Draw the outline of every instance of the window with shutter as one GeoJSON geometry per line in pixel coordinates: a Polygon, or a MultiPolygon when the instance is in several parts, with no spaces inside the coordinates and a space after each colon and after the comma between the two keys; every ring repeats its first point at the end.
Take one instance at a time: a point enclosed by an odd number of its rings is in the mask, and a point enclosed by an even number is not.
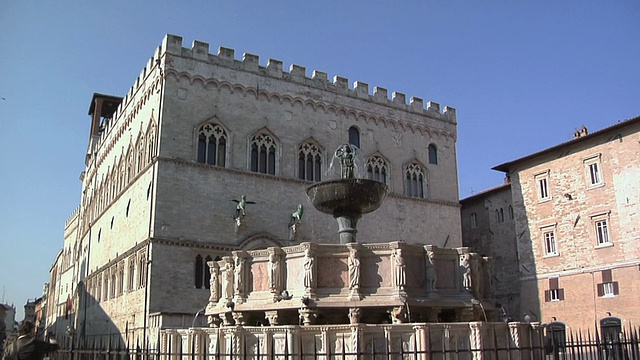
{"type": "Polygon", "coordinates": [[[602,283],[597,284],[597,292],[599,297],[613,297],[619,294],[619,285],[617,281],[613,281],[612,276],[612,269],[601,270],[602,283]]]}
{"type": "Polygon", "coordinates": [[[549,278],[549,290],[545,291],[545,302],[557,301],[561,301],[564,300],[564,289],[560,288],[559,285],[559,279],[557,278],[549,278]]]}

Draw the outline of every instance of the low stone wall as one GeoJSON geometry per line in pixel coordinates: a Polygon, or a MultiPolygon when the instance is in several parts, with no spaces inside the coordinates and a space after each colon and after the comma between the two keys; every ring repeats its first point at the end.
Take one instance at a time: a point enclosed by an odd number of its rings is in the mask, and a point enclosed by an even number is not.
{"type": "Polygon", "coordinates": [[[418,356],[412,358],[434,359],[449,358],[445,353],[456,353],[457,358],[484,359],[484,354],[492,350],[500,349],[496,358],[523,359],[533,359],[533,354],[525,350],[529,348],[540,347],[541,331],[538,323],[492,323],[472,322],[442,324],[422,323],[377,325],[369,324],[318,326],[230,327],[210,328],[170,329],[162,330],[160,334],[160,350],[162,360],[195,359],[203,360],[217,354],[244,356],[251,358],[287,358],[286,355],[338,355],[351,359],[359,358],[356,354],[362,355],[373,354],[413,354],[418,356]]]}

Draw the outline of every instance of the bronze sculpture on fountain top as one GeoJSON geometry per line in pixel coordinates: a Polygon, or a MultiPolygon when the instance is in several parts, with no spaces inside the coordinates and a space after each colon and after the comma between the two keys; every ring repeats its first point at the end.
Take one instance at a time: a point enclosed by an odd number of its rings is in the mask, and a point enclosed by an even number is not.
{"type": "Polygon", "coordinates": [[[339,162],[340,168],[340,178],[335,180],[322,181],[307,188],[307,196],[316,209],[324,213],[331,214],[338,221],[340,241],[341,244],[356,242],[357,222],[363,214],[371,212],[379,208],[389,188],[383,183],[355,176],[359,169],[359,150],[355,145],[343,144],[335,151],[330,169],[332,171],[334,162],[339,162]]]}

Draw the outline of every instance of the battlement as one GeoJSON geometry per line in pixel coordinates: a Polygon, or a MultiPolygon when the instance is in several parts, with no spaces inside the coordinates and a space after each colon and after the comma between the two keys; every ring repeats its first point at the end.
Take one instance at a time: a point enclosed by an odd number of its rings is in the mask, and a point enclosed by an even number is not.
{"type": "Polygon", "coordinates": [[[79,204],[76,208],[68,218],[65,222],[65,229],[73,222],[74,222],[79,214],[80,209],[80,205],[79,204]]]}
{"type": "Polygon", "coordinates": [[[209,44],[195,40],[190,47],[183,47],[183,39],[179,36],[168,34],[157,48],[111,117],[105,121],[97,140],[96,147],[104,146],[106,140],[115,129],[116,134],[107,145],[111,146],[146,102],[152,92],[160,87],[162,76],[168,65],[162,62],[167,54],[241,71],[303,85],[309,88],[336,93],[348,97],[360,99],[391,108],[456,124],[456,108],[446,106],[441,110],[440,104],[430,101],[425,104],[423,99],[411,96],[407,104],[407,97],[404,93],[392,92],[390,97],[387,89],[375,86],[372,93],[368,83],[356,80],[350,88],[348,78],[335,76],[330,81],[327,73],[314,69],[308,77],[306,67],[294,64],[290,65],[289,70],[284,70],[283,62],[275,59],[268,59],[266,66],[262,66],[258,55],[244,53],[241,61],[235,59],[235,49],[219,47],[217,54],[209,54],[209,44]],[[137,95],[138,100],[133,101],[137,95]]]}
{"type": "Polygon", "coordinates": [[[408,104],[406,94],[393,91],[390,99],[386,88],[376,87],[370,92],[368,83],[356,80],[350,88],[348,78],[336,76],[330,81],[326,72],[315,70],[308,77],[306,67],[294,64],[289,67],[289,71],[283,70],[283,61],[268,58],[266,66],[261,66],[259,62],[259,55],[244,53],[241,60],[235,60],[235,49],[219,47],[217,54],[209,54],[209,44],[201,41],[193,41],[191,47],[183,47],[183,39],[179,36],[167,34],[155,56],[159,56],[164,53],[206,62],[239,70],[301,84],[309,87],[362,99],[397,109],[439,118],[449,122],[456,123],[456,111],[454,107],[445,106],[441,112],[440,104],[430,101],[425,105],[423,99],[411,96],[408,104]]]}

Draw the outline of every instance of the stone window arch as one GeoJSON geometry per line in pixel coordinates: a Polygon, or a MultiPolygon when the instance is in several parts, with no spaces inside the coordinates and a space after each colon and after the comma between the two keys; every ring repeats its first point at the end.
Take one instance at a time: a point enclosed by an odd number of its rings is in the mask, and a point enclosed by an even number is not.
{"type": "Polygon", "coordinates": [[[353,126],[349,128],[348,132],[349,144],[350,144],[354,145],[360,148],[360,132],[358,128],[354,126],[353,126]]]}
{"type": "Polygon", "coordinates": [[[109,177],[110,187],[111,188],[110,195],[110,202],[114,200],[117,196],[118,192],[117,181],[118,177],[117,172],[117,166],[114,161],[114,163],[109,177]]]}
{"type": "Polygon", "coordinates": [[[126,162],[125,160],[121,155],[120,160],[118,166],[118,186],[119,192],[123,190],[126,186],[127,185],[125,181],[126,179],[126,168],[125,164],[126,162]]]}
{"type": "Polygon", "coordinates": [[[475,212],[470,214],[472,215],[470,216],[471,220],[471,228],[477,228],[478,224],[477,214],[475,212]]]}
{"type": "Polygon", "coordinates": [[[202,288],[203,278],[204,273],[203,272],[203,260],[202,256],[198,254],[195,259],[195,288],[199,289],[202,288]]]}
{"type": "Polygon", "coordinates": [[[127,290],[129,291],[133,291],[134,290],[135,282],[135,256],[131,256],[129,259],[128,270],[128,286],[127,290]]]}
{"type": "Polygon", "coordinates": [[[204,268],[204,286],[206,289],[210,289],[210,283],[211,275],[209,263],[213,260],[208,254],[205,259],[204,268]]]}
{"type": "Polygon", "coordinates": [[[367,159],[365,167],[367,174],[368,179],[378,181],[387,184],[388,180],[389,172],[389,166],[387,162],[384,158],[379,155],[373,155],[367,159]]]}
{"type": "Polygon", "coordinates": [[[428,147],[428,154],[429,164],[433,164],[437,165],[438,163],[438,154],[436,146],[434,144],[430,144],[428,147]]]}
{"type": "Polygon", "coordinates": [[[103,298],[104,300],[108,300],[109,298],[109,291],[108,293],[109,285],[109,277],[106,269],[103,273],[103,298]]]}
{"type": "Polygon", "coordinates": [[[426,193],[427,187],[425,174],[424,170],[420,164],[416,162],[412,162],[406,166],[405,171],[405,195],[412,197],[422,198],[426,198],[426,193]]]}
{"type": "Polygon", "coordinates": [[[322,165],[322,152],[319,146],[312,141],[307,141],[299,146],[298,151],[298,178],[303,180],[316,181],[321,181],[322,165]]]}
{"type": "Polygon", "coordinates": [[[274,175],[276,174],[276,154],[278,147],[277,143],[271,135],[265,132],[261,132],[252,137],[250,145],[250,170],[253,172],[274,175]]]}
{"type": "Polygon", "coordinates": [[[211,256],[207,255],[205,259],[199,254],[195,257],[195,288],[200,289],[204,288],[209,289],[210,287],[210,279],[211,275],[210,272],[210,268],[208,262],[212,261],[211,256]]]}
{"type": "Polygon", "coordinates": [[[127,173],[126,180],[129,184],[135,175],[135,166],[134,153],[133,146],[131,143],[127,151],[127,173]]]}
{"type": "Polygon", "coordinates": [[[117,289],[117,294],[121,296],[124,292],[124,273],[125,275],[124,266],[125,262],[123,261],[122,260],[118,267],[118,272],[117,276],[118,280],[117,289]]]}
{"type": "Polygon", "coordinates": [[[209,122],[199,127],[197,135],[197,162],[212,165],[224,167],[226,166],[226,162],[228,138],[226,130],[220,125],[215,123],[209,122]]]}
{"type": "Polygon", "coordinates": [[[145,165],[145,138],[144,133],[141,133],[136,145],[136,151],[137,155],[136,164],[136,174],[140,173],[140,172],[145,165]]]}
{"type": "Polygon", "coordinates": [[[98,303],[102,300],[102,284],[103,276],[102,272],[101,272],[96,275],[95,288],[95,298],[98,303]]]}
{"type": "Polygon", "coordinates": [[[110,294],[110,298],[115,298],[117,294],[116,292],[117,278],[117,265],[115,265],[111,268],[110,275],[110,288],[109,292],[110,294]]]}
{"type": "Polygon", "coordinates": [[[149,164],[151,163],[156,151],[156,128],[155,123],[151,123],[147,131],[147,148],[146,157],[147,155],[146,163],[149,164]]]}
{"type": "Polygon", "coordinates": [[[270,247],[281,247],[285,246],[278,238],[270,234],[266,233],[260,233],[252,236],[243,241],[238,247],[243,250],[251,250],[266,249],[270,247]]]}
{"type": "Polygon", "coordinates": [[[138,288],[142,288],[146,286],[147,266],[147,262],[146,255],[143,251],[139,253],[138,268],[138,288]]]}

